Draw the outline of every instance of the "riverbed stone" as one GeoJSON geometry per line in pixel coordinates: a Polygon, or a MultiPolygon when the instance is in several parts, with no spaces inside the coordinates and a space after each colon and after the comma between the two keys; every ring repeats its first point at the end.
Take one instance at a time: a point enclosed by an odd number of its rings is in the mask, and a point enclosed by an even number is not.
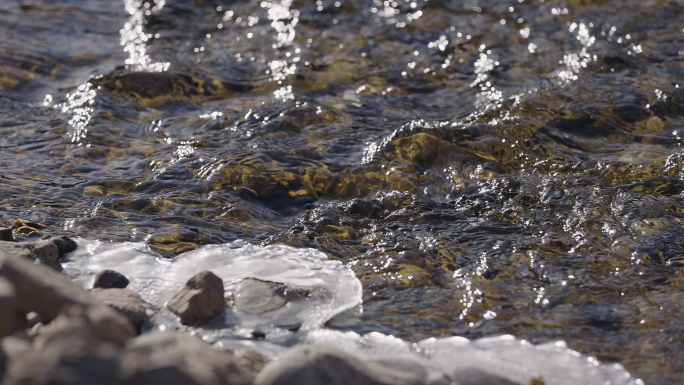
{"type": "Polygon", "coordinates": [[[14,225],[15,228],[19,228],[25,226],[26,226],[37,229],[44,229],[48,226],[38,222],[21,219],[16,219],[14,225]]]}
{"type": "Polygon", "coordinates": [[[0,241],[5,241],[14,242],[15,240],[12,233],[12,229],[7,227],[0,227],[0,241]]]}
{"type": "Polygon", "coordinates": [[[42,264],[50,267],[55,270],[60,271],[63,269],[59,261],[59,250],[56,245],[46,240],[41,240],[36,242],[4,242],[0,241],[0,250],[15,256],[27,259],[37,264],[42,264]]]}
{"type": "Polygon", "coordinates": [[[129,279],[122,274],[113,270],[104,270],[97,273],[94,279],[93,288],[109,289],[113,288],[117,288],[122,289],[127,287],[129,283],[129,279]]]}
{"type": "Polygon", "coordinates": [[[198,337],[176,332],[158,332],[144,335],[129,341],[123,355],[121,362],[123,372],[129,384],[137,385],[156,384],[199,385],[251,385],[257,373],[254,369],[261,369],[260,365],[252,366],[242,357],[231,352],[214,349],[198,337]]]}
{"type": "Polygon", "coordinates": [[[395,370],[373,362],[365,362],[340,350],[331,347],[320,345],[299,345],[288,350],[275,360],[266,365],[255,380],[255,385],[288,385],[292,384],[305,385],[423,385],[427,383],[416,374],[395,370]]]}
{"type": "Polygon", "coordinates": [[[16,297],[14,288],[12,284],[4,278],[0,278],[0,339],[11,333],[13,329],[15,309],[15,303],[16,297]]]}
{"type": "Polygon", "coordinates": [[[16,298],[15,307],[17,312],[24,315],[30,312],[34,311],[40,315],[43,322],[49,322],[57,316],[63,308],[72,305],[90,306],[96,304],[96,300],[87,292],[77,284],[72,282],[65,276],[44,265],[36,264],[27,259],[10,252],[0,247],[0,276],[11,282],[14,287],[16,298]]]}
{"type": "Polygon", "coordinates": [[[280,308],[290,302],[309,300],[316,296],[325,296],[328,294],[324,290],[297,286],[276,282],[252,278],[244,278],[236,287],[233,294],[233,302],[236,309],[246,314],[253,315],[260,315],[280,308]]]}
{"type": "Polygon", "coordinates": [[[58,249],[59,258],[63,258],[66,254],[76,250],[77,246],[76,242],[70,238],[66,236],[55,236],[47,235],[42,238],[56,245],[58,249]]]}
{"type": "Polygon", "coordinates": [[[147,310],[151,311],[151,306],[141,299],[139,295],[131,290],[123,288],[112,288],[108,289],[94,289],[90,292],[102,303],[116,310],[126,317],[131,323],[137,327],[141,326],[143,322],[149,318],[147,310]]]}
{"type": "Polygon", "coordinates": [[[179,316],[184,324],[190,324],[195,322],[207,320],[219,314],[225,305],[224,292],[224,288],[222,279],[209,271],[204,271],[197,274],[188,280],[185,286],[171,299],[167,305],[169,309],[179,316]]]}

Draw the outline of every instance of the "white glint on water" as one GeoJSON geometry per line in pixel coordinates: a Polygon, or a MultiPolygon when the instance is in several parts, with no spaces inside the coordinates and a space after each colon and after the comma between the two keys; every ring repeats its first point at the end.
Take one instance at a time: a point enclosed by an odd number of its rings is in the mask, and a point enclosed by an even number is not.
{"type": "Polygon", "coordinates": [[[148,40],[153,36],[147,34],[144,30],[144,26],[146,22],[145,16],[162,9],[165,4],[165,0],[156,2],[153,6],[140,0],[124,0],[125,10],[131,15],[120,31],[120,43],[124,50],[129,56],[125,62],[127,69],[138,71],[165,72],[169,69],[171,63],[165,62],[156,62],[148,55],[147,50],[148,40]]]}
{"type": "MultiPolygon", "coordinates": [[[[262,247],[237,242],[220,245],[209,245],[180,255],[173,259],[162,258],[143,243],[115,243],[77,239],[78,249],[69,255],[64,266],[68,276],[89,289],[97,272],[106,269],[118,271],[130,279],[128,288],[140,294],[142,298],[161,310],[164,306],[182,287],[189,278],[202,271],[210,271],[223,279],[227,298],[232,298],[232,290],[243,278],[254,278],[276,282],[317,291],[319,293],[310,300],[288,303],[281,308],[256,316],[246,315],[227,305],[223,325],[212,325],[212,328],[256,327],[282,324],[286,326],[299,325],[305,329],[321,326],[332,317],[361,303],[362,295],[361,285],[352,270],[338,261],[328,259],[327,255],[312,249],[299,249],[281,245],[274,245],[262,247]]],[[[155,325],[179,326],[175,316],[166,311],[160,311],[153,321],[155,325]]]]}

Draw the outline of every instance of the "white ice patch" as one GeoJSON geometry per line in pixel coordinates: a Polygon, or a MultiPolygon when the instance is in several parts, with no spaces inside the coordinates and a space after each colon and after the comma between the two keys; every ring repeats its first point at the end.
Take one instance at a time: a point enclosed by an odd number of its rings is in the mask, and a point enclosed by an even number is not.
{"type": "MultiPolygon", "coordinates": [[[[376,361],[399,370],[417,373],[430,382],[439,383],[448,383],[466,369],[475,369],[505,378],[517,384],[528,384],[535,378],[542,379],[545,385],[644,385],[643,381],[633,377],[619,364],[601,364],[593,357],[581,354],[568,348],[563,341],[538,345],[534,345],[509,335],[470,340],[461,337],[429,338],[414,344],[395,337],[377,333],[362,335],[352,332],[343,332],[325,329],[300,332],[288,338],[287,345],[303,343],[332,346],[367,361],[376,361]]],[[[274,358],[286,350],[277,342],[268,341],[220,341],[218,345],[234,350],[245,348],[255,349],[270,357],[274,358]]]]}
{"type": "Polygon", "coordinates": [[[216,329],[235,327],[251,328],[263,326],[281,325],[285,326],[301,324],[304,329],[321,326],[332,317],[362,303],[362,286],[353,271],[338,261],[330,260],[324,253],[311,249],[302,249],[281,245],[257,246],[238,241],[230,244],[204,246],[193,251],[184,253],[171,260],[163,258],[143,243],[117,243],[77,239],[78,249],[69,255],[64,267],[68,275],[86,288],[91,288],[96,272],[106,269],[114,270],[128,277],[130,281],[128,288],[140,294],[142,298],[161,310],[153,320],[155,326],[179,328],[180,324],[172,314],[162,308],[179,291],[189,278],[202,271],[209,270],[223,279],[228,298],[240,280],[249,277],[309,288],[322,289],[328,295],[318,296],[314,300],[287,304],[283,307],[258,316],[250,316],[228,307],[220,324],[213,323],[209,327],[216,329]]]}
{"type": "Polygon", "coordinates": [[[432,338],[413,343],[379,333],[360,334],[320,328],[329,319],[349,309],[359,309],[362,297],[362,286],[352,271],[337,261],[330,260],[321,252],[310,249],[299,249],[281,245],[261,247],[237,242],[231,244],[206,246],[180,255],[172,260],[163,258],[142,243],[115,243],[77,239],[79,247],[64,264],[66,273],[85,287],[90,288],[96,272],[105,269],[115,270],[127,276],[131,281],[129,288],[139,293],[146,300],[160,309],[153,319],[154,330],[177,329],[199,333],[207,341],[231,350],[251,348],[274,359],[292,345],[304,343],[333,346],[365,360],[377,361],[396,369],[418,373],[430,381],[449,383],[460,371],[473,368],[499,376],[520,384],[529,384],[532,379],[541,377],[546,385],[644,385],[642,381],[631,376],[622,366],[601,364],[593,357],[584,355],[570,349],[561,341],[536,346],[509,335],[472,340],[459,337],[432,338]],[[223,278],[228,296],[240,279],[250,277],[298,286],[322,289],[331,294],[322,301],[284,307],[257,317],[242,314],[227,307],[226,314],[219,322],[199,328],[185,327],[163,306],[184,284],[192,275],[208,269],[223,278]],[[304,325],[297,333],[271,327],[284,319],[298,320],[304,325]],[[251,333],[256,327],[267,332],[264,340],[253,340],[251,333]]]}

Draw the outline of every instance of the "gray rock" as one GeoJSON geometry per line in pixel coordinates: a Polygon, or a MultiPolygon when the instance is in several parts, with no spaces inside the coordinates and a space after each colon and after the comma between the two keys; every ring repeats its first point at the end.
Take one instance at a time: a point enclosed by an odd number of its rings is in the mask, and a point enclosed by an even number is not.
{"type": "Polygon", "coordinates": [[[68,253],[73,251],[77,249],[77,244],[70,238],[66,236],[60,236],[56,237],[49,235],[47,235],[42,238],[56,245],[58,248],[59,259],[63,257],[68,253]]]}
{"type": "Polygon", "coordinates": [[[23,315],[33,311],[39,314],[43,322],[49,322],[57,316],[66,306],[75,305],[90,306],[96,304],[96,300],[87,292],[78,285],[72,282],[65,276],[46,266],[33,264],[27,259],[8,252],[0,247],[0,276],[11,282],[14,287],[16,298],[15,307],[16,311],[23,315]]]}
{"type": "Polygon", "coordinates": [[[161,332],[143,335],[130,341],[123,355],[121,363],[124,375],[130,384],[218,385],[251,385],[260,366],[251,366],[245,358],[227,351],[216,350],[197,337],[175,332],[161,332]]]}
{"type": "Polygon", "coordinates": [[[453,376],[459,385],[520,385],[500,376],[475,368],[466,368],[466,369],[457,371],[453,376]]]}
{"type": "Polygon", "coordinates": [[[127,287],[130,281],[123,275],[115,271],[111,270],[104,270],[97,273],[94,280],[93,288],[100,288],[105,289],[114,288],[118,288],[122,289],[127,287]]]}
{"type": "Polygon", "coordinates": [[[12,228],[4,227],[0,227],[0,241],[7,241],[14,242],[15,240],[12,233],[12,228]]]}
{"type": "Polygon", "coordinates": [[[51,384],[78,385],[83,384],[124,385],[118,363],[123,344],[102,338],[89,316],[89,309],[80,308],[79,311],[70,308],[69,315],[61,315],[55,319],[52,325],[44,328],[34,340],[32,348],[20,350],[17,354],[11,355],[3,385],[36,384],[51,384]]]}
{"type": "Polygon", "coordinates": [[[219,277],[208,271],[204,271],[192,277],[186,284],[168,303],[168,308],[180,317],[182,322],[186,324],[207,320],[220,313],[225,304],[223,280],[219,277]]]}
{"type": "Polygon", "coordinates": [[[63,268],[59,262],[60,254],[57,245],[49,241],[41,240],[33,243],[33,247],[32,254],[35,259],[34,260],[46,265],[58,271],[62,271],[63,268]]]}
{"type": "Polygon", "coordinates": [[[15,291],[13,285],[8,281],[6,279],[0,278],[0,338],[4,337],[12,332],[14,328],[15,302],[15,291]]]}
{"type": "Polygon", "coordinates": [[[250,278],[242,280],[237,286],[234,293],[233,301],[236,309],[244,313],[252,315],[258,315],[280,308],[286,304],[287,300],[282,294],[284,285],[276,283],[250,278]]]}
{"type": "Polygon", "coordinates": [[[395,370],[373,362],[365,362],[342,351],[330,347],[319,345],[299,345],[288,350],[275,360],[266,365],[256,378],[255,385],[288,385],[292,384],[305,385],[424,385],[425,381],[416,374],[395,370]]]}
{"type": "Polygon", "coordinates": [[[151,306],[141,299],[139,295],[131,290],[127,289],[112,288],[110,289],[94,289],[90,292],[103,304],[111,307],[118,311],[128,319],[135,326],[140,327],[143,322],[149,318],[147,313],[148,309],[151,310],[151,306]]]}
{"type": "Polygon", "coordinates": [[[277,282],[268,281],[252,278],[244,278],[236,287],[233,297],[233,302],[237,310],[250,315],[258,315],[281,308],[289,302],[308,300],[319,297],[325,297],[329,295],[325,290],[302,287],[289,285],[277,282]]]}
{"type": "Polygon", "coordinates": [[[27,259],[37,264],[44,264],[58,271],[62,271],[62,267],[59,261],[59,251],[56,245],[46,240],[42,240],[35,242],[24,242],[20,243],[14,242],[0,242],[0,252],[4,252],[15,256],[27,259]]]}

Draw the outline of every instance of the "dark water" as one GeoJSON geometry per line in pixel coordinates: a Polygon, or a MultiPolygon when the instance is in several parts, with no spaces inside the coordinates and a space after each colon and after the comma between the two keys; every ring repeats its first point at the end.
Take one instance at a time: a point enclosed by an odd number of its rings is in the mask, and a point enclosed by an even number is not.
{"type": "Polygon", "coordinates": [[[684,374],[684,182],[682,140],[684,133],[684,2],[652,0],[435,0],[405,1],[355,0],[283,1],[164,0],[3,0],[0,4],[0,203],[5,225],[24,217],[50,226],[48,231],[104,240],[143,240],[166,256],[233,239],[316,248],[351,265],[365,286],[362,322],[349,328],[358,332],[378,331],[413,340],[434,336],[462,335],[469,338],[508,333],[535,343],[564,339],[570,347],[606,362],[618,362],[649,384],[678,384],[684,374]]]}

